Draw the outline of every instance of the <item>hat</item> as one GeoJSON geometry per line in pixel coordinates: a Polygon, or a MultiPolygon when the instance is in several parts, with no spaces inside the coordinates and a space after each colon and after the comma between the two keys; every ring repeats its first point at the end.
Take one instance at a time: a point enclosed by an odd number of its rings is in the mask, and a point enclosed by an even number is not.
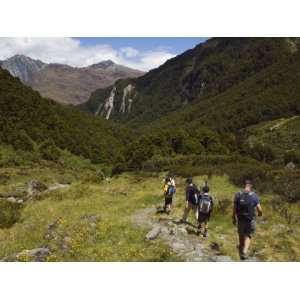
{"type": "Polygon", "coordinates": [[[191,177],[190,177],[186,179],[186,183],[189,184],[191,184],[193,180],[192,179],[191,177]]]}
{"type": "Polygon", "coordinates": [[[246,179],[248,180],[245,180],[245,185],[252,185],[253,184],[251,180],[250,179],[246,179]]]}

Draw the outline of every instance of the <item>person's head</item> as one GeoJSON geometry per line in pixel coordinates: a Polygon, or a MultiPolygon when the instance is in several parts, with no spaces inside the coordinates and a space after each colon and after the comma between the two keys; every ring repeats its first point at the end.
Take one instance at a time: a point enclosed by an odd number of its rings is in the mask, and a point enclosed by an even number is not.
{"type": "Polygon", "coordinates": [[[167,183],[171,182],[171,178],[170,177],[166,177],[165,179],[165,183],[167,183]]]}
{"type": "Polygon", "coordinates": [[[245,190],[249,190],[249,192],[252,188],[253,184],[251,180],[247,179],[246,181],[245,179],[245,190]]]}
{"type": "Polygon", "coordinates": [[[193,183],[193,181],[191,177],[190,177],[186,179],[186,184],[189,185],[193,183]]]}
{"type": "Polygon", "coordinates": [[[205,185],[202,189],[203,193],[209,193],[210,189],[208,185],[205,185]]]}

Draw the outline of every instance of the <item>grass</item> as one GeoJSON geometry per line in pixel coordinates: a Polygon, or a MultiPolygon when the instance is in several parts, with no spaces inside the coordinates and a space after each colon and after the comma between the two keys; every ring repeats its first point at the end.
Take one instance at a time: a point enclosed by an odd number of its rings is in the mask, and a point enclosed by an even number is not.
{"type": "MultiPolygon", "coordinates": [[[[44,193],[33,199],[26,202],[16,223],[12,227],[0,229],[0,258],[27,249],[31,249],[45,246],[51,248],[51,254],[48,258],[49,261],[182,261],[180,257],[176,256],[164,242],[158,239],[150,242],[143,240],[149,228],[141,228],[132,223],[131,217],[137,210],[153,206],[157,206],[163,203],[162,190],[162,181],[164,174],[149,176],[142,174],[125,173],[110,180],[96,181],[86,175],[96,173],[84,162],[78,163],[76,169],[47,162],[38,163],[3,166],[0,171],[0,194],[21,197],[25,195],[28,181],[35,179],[47,184],[60,183],[71,183],[67,188],[44,193]]],[[[258,222],[258,229],[251,248],[252,253],[261,261],[300,261],[300,231],[298,217],[300,213],[300,204],[283,203],[278,205],[274,195],[260,195],[264,214],[263,219],[258,222]]],[[[239,189],[230,182],[227,176],[213,176],[209,178],[205,176],[194,177],[194,182],[199,186],[208,179],[212,194],[215,198],[215,209],[210,222],[210,237],[205,240],[199,238],[199,242],[206,243],[209,248],[213,243],[218,244],[220,254],[229,255],[238,261],[236,245],[237,241],[236,229],[231,223],[232,197],[239,189]]],[[[177,192],[172,215],[173,219],[181,219],[185,203],[184,198],[184,178],[177,178],[177,192]]],[[[191,213],[190,222],[196,222],[191,213]]]]}

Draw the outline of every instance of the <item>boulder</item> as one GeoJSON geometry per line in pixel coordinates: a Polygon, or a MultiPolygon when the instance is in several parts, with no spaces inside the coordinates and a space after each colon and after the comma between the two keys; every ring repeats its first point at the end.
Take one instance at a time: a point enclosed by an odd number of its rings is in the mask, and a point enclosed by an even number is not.
{"type": "Polygon", "coordinates": [[[233,262],[232,258],[229,256],[213,256],[211,259],[211,261],[216,262],[233,262]]]}
{"type": "Polygon", "coordinates": [[[11,255],[6,257],[1,260],[3,262],[25,261],[38,262],[44,262],[49,254],[50,252],[51,251],[47,248],[34,248],[36,249],[24,250],[19,253],[11,255]]]}
{"type": "Polygon", "coordinates": [[[47,186],[44,184],[38,181],[34,180],[33,180],[28,183],[28,185],[27,192],[29,196],[31,196],[33,195],[44,191],[47,190],[47,186]]]}
{"type": "Polygon", "coordinates": [[[48,191],[50,191],[64,188],[69,187],[69,184],[64,184],[56,183],[54,184],[53,184],[48,187],[48,191]]]}
{"type": "Polygon", "coordinates": [[[285,167],[285,169],[289,170],[293,170],[297,167],[296,166],[293,162],[289,162],[285,167]]]}
{"type": "Polygon", "coordinates": [[[145,238],[147,240],[153,240],[158,237],[161,231],[161,227],[157,225],[153,227],[151,231],[148,232],[145,238]]]}

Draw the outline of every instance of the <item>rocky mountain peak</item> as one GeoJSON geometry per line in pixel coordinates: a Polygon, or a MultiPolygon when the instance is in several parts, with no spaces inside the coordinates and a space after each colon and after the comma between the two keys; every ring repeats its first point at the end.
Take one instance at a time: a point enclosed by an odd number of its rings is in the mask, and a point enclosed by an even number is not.
{"type": "Polygon", "coordinates": [[[111,60],[106,60],[102,61],[98,63],[94,64],[89,67],[93,68],[98,68],[105,69],[109,67],[113,66],[116,64],[111,60]]]}
{"type": "Polygon", "coordinates": [[[35,60],[29,57],[22,55],[16,55],[4,61],[2,61],[1,66],[4,69],[8,70],[13,77],[18,77],[23,82],[29,82],[32,78],[34,74],[44,68],[47,64],[46,64],[39,60],[35,60]]]}

